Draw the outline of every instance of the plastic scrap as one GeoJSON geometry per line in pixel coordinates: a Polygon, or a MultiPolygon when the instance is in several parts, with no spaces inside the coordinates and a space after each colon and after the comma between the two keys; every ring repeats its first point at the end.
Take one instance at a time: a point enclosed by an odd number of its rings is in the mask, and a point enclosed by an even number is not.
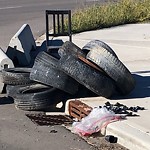
{"type": "MultiPolygon", "coordinates": [[[[140,110],[145,110],[145,108],[143,107],[138,106],[132,107],[128,107],[125,105],[117,102],[116,104],[111,104],[110,102],[106,102],[104,106],[103,107],[107,108],[107,109],[112,111],[116,114],[126,114],[128,116],[140,116],[136,114],[133,114],[133,112],[138,112],[140,110]]],[[[99,106],[100,108],[102,107],[100,106],[99,106]]]]}
{"type": "Polygon", "coordinates": [[[107,110],[107,108],[103,107],[101,108],[93,108],[93,109],[90,113],[89,115],[84,118],[79,122],[74,122],[72,126],[73,126],[73,130],[72,130],[73,132],[82,136],[88,136],[94,133],[98,132],[103,128],[105,127],[110,123],[114,121],[117,121],[123,118],[122,115],[115,114],[114,112],[107,110]]]}

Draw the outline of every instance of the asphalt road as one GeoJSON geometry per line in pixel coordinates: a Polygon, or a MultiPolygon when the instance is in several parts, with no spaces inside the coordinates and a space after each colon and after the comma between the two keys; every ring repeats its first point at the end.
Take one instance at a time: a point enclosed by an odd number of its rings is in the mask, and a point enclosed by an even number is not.
{"type": "MultiPolygon", "coordinates": [[[[35,38],[41,34],[45,32],[45,10],[48,9],[74,9],[80,7],[81,7],[92,2],[95,2],[95,0],[37,0],[10,0],[0,0],[0,47],[1,47],[5,50],[7,47],[11,38],[18,30],[22,25],[26,23],[29,24],[33,32],[35,38]]],[[[104,0],[100,0],[102,1],[104,0]]]]}
{"type": "MultiPolygon", "coordinates": [[[[40,149],[47,150],[49,149],[54,150],[70,150],[74,149],[75,150],[79,149],[86,150],[95,150],[90,145],[76,135],[70,134],[72,133],[66,130],[66,129],[59,126],[55,127],[39,127],[31,122],[24,114],[24,112],[17,111],[14,106],[10,104],[4,105],[2,104],[3,98],[0,98],[0,108],[1,113],[0,120],[0,150],[36,150],[40,149]],[[54,129],[58,133],[51,133],[54,129]],[[18,123],[18,119],[20,120],[18,123]]],[[[11,38],[24,23],[28,23],[33,31],[34,37],[36,37],[45,32],[45,9],[73,9],[81,5],[82,5],[82,1],[74,0],[0,0],[0,45],[5,51],[8,45],[11,38]]],[[[6,102],[5,97],[4,100],[6,102]]]]}
{"type": "MultiPolygon", "coordinates": [[[[26,150],[30,149],[35,150],[39,149],[48,150],[48,149],[55,150],[78,150],[96,150],[76,135],[71,134],[70,132],[65,129],[61,127],[40,127],[35,125],[25,116],[23,112],[16,110],[13,104],[5,104],[6,102],[5,98],[0,98],[0,150],[26,150]],[[51,133],[51,130],[56,130],[58,133],[51,133]],[[4,99],[4,105],[2,102],[4,99]]],[[[0,47],[6,50],[10,40],[12,37],[24,23],[29,24],[31,28],[35,38],[44,33],[45,33],[45,9],[73,9],[85,6],[85,5],[96,1],[94,0],[0,0],[0,47]]],[[[100,0],[100,2],[104,2],[106,0],[100,0]]],[[[101,149],[105,149],[104,147],[101,149]]]]}
{"type": "Polygon", "coordinates": [[[33,123],[30,119],[25,116],[25,113],[31,113],[22,111],[16,109],[13,104],[10,104],[10,102],[6,104],[7,100],[5,97],[1,97],[0,100],[0,150],[96,150],[96,149],[88,144],[78,136],[72,133],[63,127],[59,126],[39,126],[33,123]]]}

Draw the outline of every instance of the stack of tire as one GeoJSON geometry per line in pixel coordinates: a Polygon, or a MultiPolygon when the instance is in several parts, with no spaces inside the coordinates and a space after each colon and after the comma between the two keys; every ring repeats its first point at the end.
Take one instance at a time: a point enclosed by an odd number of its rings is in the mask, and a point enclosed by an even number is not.
{"type": "Polygon", "coordinates": [[[57,100],[59,100],[63,93],[57,89],[50,86],[49,86],[30,80],[30,76],[31,68],[9,68],[1,70],[1,74],[3,83],[5,83],[6,87],[7,97],[13,97],[16,108],[18,108],[24,110],[43,110],[48,108],[49,106],[54,104],[58,102],[57,100]],[[59,92],[59,96],[58,94],[59,92]]]}
{"type": "Polygon", "coordinates": [[[2,79],[5,84],[7,84],[7,95],[14,98],[14,102],[16,107],[24,110],[41,110],[45,109],[51,105],[57,104],[63,96],[67,94],[72,95],[72,99],[76,97],[78,92],[82,93],[81,87],[83,86],[84,88],[98,96],[102,96],[108,98],[112,96],[116,90],[121,94],[125,95],[130,93],[134,89],[135,85],[135,81],[130,72],[118,58],[114,51],[105,43],[101,41],[97,40],[93,40],[88,43],[81,49],[73,43],[68,41],[63,44],[58,51],[59,59],[56,58],[44,51],[39,53],[35,59],[34,64],[32,68],[10,68],[2,70],[2,79]]]}
{"type": "Polygon", "coordinates": [[[58,52],[60,56],[59,65],[60,69],[67,74],[73,78],[78,82],[83,85],[90,90],[95,93],[99,96],[103,96],[107,98],[109,98],[113,95],[115,91],[117,91],[122,95],[126,95],[128,94],[134,89],[135,85],[135,81],[132,75],[125,65],[121,62],[111,47],[110,47],[105,43],[99,40],[92,40],[83,47],[82,50],[78,47],[72,43],[68,42],[64,43],[62,47],[60,48],[58,52]]]}

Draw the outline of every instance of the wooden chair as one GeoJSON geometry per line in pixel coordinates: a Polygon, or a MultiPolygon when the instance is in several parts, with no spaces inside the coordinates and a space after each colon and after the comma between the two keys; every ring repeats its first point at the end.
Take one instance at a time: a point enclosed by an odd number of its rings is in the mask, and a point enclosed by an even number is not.
{"type": "Polygon", "coordinates": [[[63,43],[59,44],[61,43],[56,40],[53,41],[54,36],[55,37],[62,36],[69,36],[69,41],[73,42],[72,41],[71,24],[71,10],[46,10],[45,15],[46,13],[46,43],[47,51],[49,51],[50,53],[50,51],[55,49],[59,49],[59,48],[62,44],[63,43]],[[65,18],[68,19],[68,28],[66,31],[64,23],[65,18]],[[51,39],[50,41],[50,37],[52,37],[51,39]],[[51,18],[51,23],[50,21],[51,18]],[[50,33],[51,32],[53,33],[50,33]]]}

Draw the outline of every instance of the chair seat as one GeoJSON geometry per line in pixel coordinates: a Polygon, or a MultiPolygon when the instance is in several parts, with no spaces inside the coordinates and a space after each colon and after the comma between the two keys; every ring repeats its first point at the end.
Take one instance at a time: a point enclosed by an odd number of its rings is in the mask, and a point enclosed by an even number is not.
{"type": "Polygon", "coordinates": [[[47,49],[48,51],[57,49],[57,50],[62,46],[47,46],[47,49]]]}
{"type": "Polygon", "coordinates": [[[60,57],[58,53],[58,51],[61,46],[48,46],[47,50],[48,54],[49,54],[54,57],[58,59],[60,59],[60,57]]]}

